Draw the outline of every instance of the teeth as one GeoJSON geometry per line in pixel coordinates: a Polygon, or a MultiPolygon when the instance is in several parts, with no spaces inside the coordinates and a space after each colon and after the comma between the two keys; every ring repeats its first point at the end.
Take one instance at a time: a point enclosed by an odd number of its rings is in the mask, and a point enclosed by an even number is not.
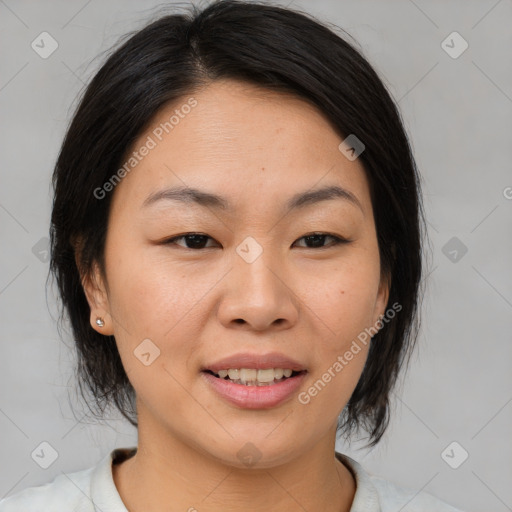
{"type": "Polygon", "coordinates": [[[237,369],[229,369],[228,371],[228,375],[231,380],[236,380],[240,378],[239,375],[239,370],[237,369]]]}
{"type": "MultiPolygon", "coordinates": [[[[263,382],[261,383],[269,382],[273,382],[275,377],[275,373],[274,369],[259,369],[257,372],[257,377],[258,382],[263,382]]],[[[255,380],[253,379],[243,379],[246,380],[255,380]]]]}
{"type": "Polygon", "coordinates": [[[220,379],[224,379],[227,377],[232,381],[243,384],[260,386],[263,385],[269,385],[284,378],[288,378],[293,374],[291,369],[274,368],[266,369],[247,369],[243,368],[241,369],[227,369],[216,372],[220,379]]]}
{"type": "Polygon", "coordinates": [[[241,369],[239,372],[240,377],[239,377],[241,381],[247,382],[257,380],[257,378],[258,370],[254,369],[241,369]]]}

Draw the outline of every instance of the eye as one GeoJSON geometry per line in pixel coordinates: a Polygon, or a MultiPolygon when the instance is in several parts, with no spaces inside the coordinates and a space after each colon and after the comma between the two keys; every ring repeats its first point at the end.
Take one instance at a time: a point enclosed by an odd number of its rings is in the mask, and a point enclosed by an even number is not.
{"type": "MultiPolygon", "coordinates": [[[[205,234],[197,233],[188,233],[165,240],[162,244],[166,245],[177,245],[186,249],[198,250],[215,247],[216,246],[207,246],[208,239],[214,241],[214,239],[205,234]],[[184,240],[185,246],[177,242],[184,240]]],[[[349,243],[349,240],[333,235],[326,233],[312,233],[297,240],[304,240],[306,244],[305,248],[325,248],[347,243],[349,243]],[[325,245],[325,239],[331,239],[332,241],[329,245],[325,245]]]]}
{"type": "Polygon", "coordinates": [[[189,249],[198,249],[211,248],[209,247],[205,247],[205,243],[206,243],[208,239],[213,240],[212,238],[207,235],[199,233],[188,233],[186,234],[174,237],[163,242],[165,246],[166,245],[178,245],[182,247],[184,246],[176,243],[179,240],[184,240],[186,244],[184,248],[189,249]]]}
{"type": "Polygon", "coordinates": [[[326,233],[312,233],[301,238],[298,240],[304,240],[307,248],[323,248],[335,246],[341,244],[349,243],[349,240],[333,235],[326,233]],[[324,245],[325,239],[328,238],[334,240],[328,245],[324,245]],[[306,244],[311,244],[310,247],[306,244]]]}

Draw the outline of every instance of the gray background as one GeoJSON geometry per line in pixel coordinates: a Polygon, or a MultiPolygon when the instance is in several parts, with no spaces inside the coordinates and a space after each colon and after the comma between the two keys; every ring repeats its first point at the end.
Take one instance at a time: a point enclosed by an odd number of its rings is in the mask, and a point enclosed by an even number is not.
{"type": "MultiPolygon", "coordinates": [[[[512,260],[512,59],[512,2],[506,0],[456,1],[292,1],[290,5],[337,25],[351,33],[399,102],[422,175],[433,255],[424,304],[423,326],[419,347],[408,373],[397,390],[392,425],[382,442],[370,452],[338,443],[337,449],[354,457],[369,470],[405,486],[426,490],[467,511],[512,511],[512,380],[511,376],[512,260]],[[469,48],[456,59],[448,55],[440,43],[455,30],[469,43],[469,48]],[[440,455],[453,440],[459,444],[445,457],[440,455]],[[449,467],[461,461],[465,449],[470,457],[457,469],[449,467]],[[459,247],[446,245],[454,236],[459,247]],[[468,250],[461,258],[462,243],[468,250]]],[[[88,410],[77,398],[70,338],[64,331],[65,343],[60,340],[56,325],[55,294],[50,288],[46,304],[45,283],[48,268],[44,239],[48,233],[51,198],[49,185],[52,168],[79,91],[102,62],[97,56],[127,31],[142,27],[159,3],[127,1],[26,1],[0,0],[0,32],[1,56],[0,93],[2,157],[0,199],[1,258],[0,290],[2,357],[0,361],[0,497],[52,480],[56,474],[89,468],[114,447],[136,445],[136,430],[111,412],[105,425],[83,418],[88,410]],[[48,31],[60,46],[51,56],[44,60],[30,46],[42,31],[48,31]],[[42,469],[30,455],[45,440],[58,452],[58,459],[47,469],[42,469]]]]}

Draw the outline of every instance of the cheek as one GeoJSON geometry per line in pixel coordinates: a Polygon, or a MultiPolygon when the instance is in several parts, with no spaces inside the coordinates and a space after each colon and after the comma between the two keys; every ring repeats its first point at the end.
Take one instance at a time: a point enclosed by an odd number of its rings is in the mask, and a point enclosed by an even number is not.
{"type": "Polygon", "coordinates": [[[148,252],[140,248],[123,251],[126,256],[121,259],[112,258],[112,262],[109,269],[111,294],[110,306],[119,323],[130,333],[136,336],[161,338],[172,329],[187,316],[194,313],[194,306],[208,289],[208,280],[195,280],[191,282],[190,271],[185,268],[177,267],[162,259],[153,259],[149,261],[147,256],[148,252]]]}
{"type": "Polygon", "coordinates": [[[312,307],[318,315],[324,336],[319,336],[313,349],[315,364],[304,391],[298,397],[298,402],[307,408],[303,411],[311,422],[316,422],[319,414],[323,416],[326,423],[334,422],[350,398],[359,380],[367,358],[371,338],[364,331],[371,323],[375,295],[372,288],[358,286],[358,281],[348,279],[333,282],[311,301],[316,301],[316,307],[312,307]]]}
{"type": "Polygon", "coordinates": [[[360,256],[352,261],[347,261],[333,269],[329,280],[324,281],[321,287],[309,287],[305,302],[318,319],[318,326],[325,335],[318,338],[314,348],[316,364],[308,383],[308,387],[301,403],[312,402],[308,406],[311,414],[321,411],[330,413],[332,422],[348,401],[363,371],[369,348],[370,338],[364,330],[373,325],[373,317],[379,282],[379,266],[369,254],[367,258],[360,256]]]}
{"type": "Polygon", "coordinates": [[[304,420],[302,424],[303,428],[319,431],[327,425],[335,423],[349,400],[360,378],[367,358],[369,343],[362,343],[356,340],[352,341],[341,340],[338,338],[329,345],[325,344],[319,360],[302,390],[297,397],[298,406],[304,415],[304,420]],[[323,419],[319,423],[319,418],[323,419]]]}
{"type": "Polygon", "coordinates": [[[126,260],[111,270],[111,280],[112,296],[116,299],[110,303],[116,323],[115,336],[118,349],[125,370],[138,398],[148,407],[153,407],[155,415],[159,404],[167,404],[172,396],[173,410],[177,415],[186,410],[189,397],[182,386],[189,378],[190,368],[188,364],[191,356],[197,348],[201,326],[197,307],[198,300],[208,291],[207,283],[194,288],[183,272],[171,273],[169,267],[161,264],[142,265],[126,260]]]}
{"type": "Polygon", "coordinates": [[[180,387],[176,382],[184,382],[186,378],[187,362],[199,338],[196,334],[200,326],[194,306],[205,291],[200,288],[191,287],[183,272],[170,273],[170,269],[161,264],[142,265],[132,252],[131,258],[126,258],[111,267],[110,276],[111,301],[110,305],[115,327],[115,338],[122,362],[129,379],[138,394],[142,397],[147,393],[159,395],[165,391],[180,396],[180,387]]]}
{"type": "Polygon", "coordinates": [[[373,258],[360,258],[355,262],[348,262],[338,266],[330,273],[329,278],[322,282],[322,286],[315,285],[306,286],[305,302],[316,314],[327,328],[330,334],[329,338],[336,341],[336,348],[341,348],[345,344],[355,338],[366,328],[371,326],[373,322],[375,305],[379,286],[379,266],[375,264],[373,258]]]}

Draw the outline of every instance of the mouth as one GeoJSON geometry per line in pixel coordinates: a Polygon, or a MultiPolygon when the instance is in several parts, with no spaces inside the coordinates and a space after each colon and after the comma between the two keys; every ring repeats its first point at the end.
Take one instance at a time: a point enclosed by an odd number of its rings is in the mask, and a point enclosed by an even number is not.
{"type": "Polygon", "coordinates": [[[257,387],[272,386],[306,373],[306,370],[299,371],[288,368],[269,368],[263,369],[247,368],[231,369],[223,369],[215,371],[207,369],[202,371],[224,381],[245,386],[255,386],[257,387]]]}
{"type": "Polygon", "coordinates": [[[245,409],[270,409],[281,405],[290,400],[303,384],[307,373],[306,366],[282,353],[274,352],[256,354],[252,353],[240,353],[231,355],[220,360],[208,362],[201,369],[201,374],[207,387],[218,397],[237,407],[245,409]]]}

